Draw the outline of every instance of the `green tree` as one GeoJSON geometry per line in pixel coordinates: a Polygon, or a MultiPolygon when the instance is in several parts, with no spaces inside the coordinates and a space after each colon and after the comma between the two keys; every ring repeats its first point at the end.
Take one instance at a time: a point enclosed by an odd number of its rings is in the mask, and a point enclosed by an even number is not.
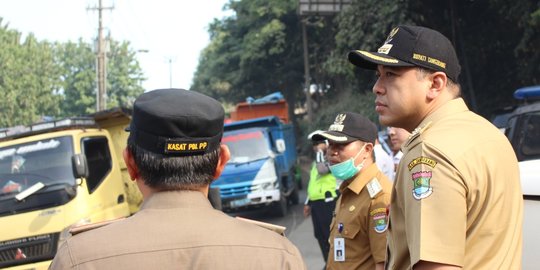
{"type": "Polygon", "coordinates": [[[125,107],[132,107],[134,101],[136,97],[144,92],[144,89],[141,84],[146,79],[138,62],[136,59],[136,51],[135,51],[129,47],[130,43],[125,41],[121,42],[113,40],[111,42],[111,51],[109,55],[108,70],[108,98],[107,102],[108,108],[120,106],[125,107]]]}
{"type": "Polygon", "coordinates": [[[95,54],[93,53],[91,45],[86,43],[79,39],[77,43],[71,42],[61,43],[57,43],[55,47],[56,62],[60,65],[62,72],[61,76],[62,82],[62,90],[64,101],[61,105],[62,111],[61,116],[66,117],[71,116],[84,115],[95,112],[96,106],[96,83],[95,54]]]}
{"type": "MultiPolygon", "coordinates": [[[[96,59],[91,45],[80,40],[77,43],[69,42],[62,44],[58,43],[56,47],[57,62],[62,66],[63,73],[62,75],[63,87],[62,87],[65,100],[62,104],[62,116],[85,115],[96,111],[96,59]]],[[[112,40],[110,43],[110,53],[108,54],[107,71],[107,108],[119,106],[131,107],[134,100],[138,95],[144,92],[141,83],[144,79],[141,67],[135,58],[136,52],[129,48],[129,42],[119,42],[112,40]]]]}
{"type": "Polygon", "coordinates": [[[1,110],[0,127],[4,127],[35,122],[46,116],[58,114],[61,97],[56,90],[59,88],[60,82],[58,78],[59,70],[55,64],[50,42],[38,42],[31,33],[21,43],[21,34],[14,30],[10,30],[7,25],[3,26],[0,18],[0,64],[0,106],[1,110]]]}
{"type": "Polygon", "coordinates": [[[245,100],[248,96],[259,97],[280,90],[287,98],[291,105],[294,105],[295,99],[302,94],[303,69],[301,39],[299,32],[299,20],[296,14],[296,1],[290,0],[252,0],[250,1],[232,1],[227,5],[236,15],[220,20],[215,20],[209,28],[211,42],[201,55],[198,67],[194,77],[194,82],[191,88],[213,96],[223,101],[234,103],[245,100]]]}
{"type": "MultiPolygon", "coordinates": [[[[0,113],[0,127],[5,127],[23,124],[29,124],[41,120],[44,116],[61,117],[83,115],[95,112],[96,88],[96,60],[91,45],[82,41],[61,43],[51,43],[47,41],[39,41],[31,34],[21,41],[22,34],[3,24],[0,17],[0,113]]],[[[121,106],[130,107],[135,97],[145,91],[140,84],[144,79],[142,71],[128,42],[119,42],[112,40],[108,57],[107,70],[108,107],[121,106]]]]}
{"type": "Polygon", "coordinates": [[[348,63],[345,56],[347,50],[356,49],[376,50],[380,45],[391,28],[401,24],[412,24],[430,27],[444,33],[454,44],[463,69],[459,79],[464,97],[472,109],[487,117],[493,109],[513,104],[512,92],[519,87],[538,84],[538,75],[540,67],[540,53],[537,49],[540,45],[540,14],[538,1],[520,0],[510,2],[502,0],[448,1],[433,0],[397,1],[354,0],[350,9],[340,15],[336,23],[339,25],[336,35],[336,49],[325,62],[327,72],[343,79],[345,84],[364,92],[370,90],[374,80],[369,72],[358,70],[348,63]]]}

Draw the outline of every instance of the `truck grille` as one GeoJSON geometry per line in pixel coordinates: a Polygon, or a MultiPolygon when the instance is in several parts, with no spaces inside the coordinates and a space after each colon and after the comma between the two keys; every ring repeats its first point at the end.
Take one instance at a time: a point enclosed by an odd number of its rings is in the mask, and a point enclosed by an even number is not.
{"type": "Polygon", "coordinates": [[[0,268],[25,264],[49,260],[53,258],[56,253],[59,235],[59,233],[55,233],[53,234],[46,234],[10,240],[0,242],[0,268]]]}
{"type": "Polygon", "coordinates": [[[258,189],[260,185],[247,185],[245,186],[240,186],[229,188],[220,188],[220,194],[222,198],[228,198],[244,196],[253,191],[258,189]]]}

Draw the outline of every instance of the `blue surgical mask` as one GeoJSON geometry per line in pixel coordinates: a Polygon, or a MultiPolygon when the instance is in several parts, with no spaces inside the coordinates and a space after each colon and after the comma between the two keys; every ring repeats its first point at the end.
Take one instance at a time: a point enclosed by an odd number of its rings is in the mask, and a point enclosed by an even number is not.
{"type": "Polygon", "coordinates": [[[363,168],[364,162],[365,160],[363,161],[357,166],[354,165],[354,162],[358,155],[364,151],[365,145],[364,145],[354,158],[351,158],[343,162],[336,164],[330,166],[329,168],[333,176],[339,179],[343,180],[347,180],[354,176],[363,168]]]}

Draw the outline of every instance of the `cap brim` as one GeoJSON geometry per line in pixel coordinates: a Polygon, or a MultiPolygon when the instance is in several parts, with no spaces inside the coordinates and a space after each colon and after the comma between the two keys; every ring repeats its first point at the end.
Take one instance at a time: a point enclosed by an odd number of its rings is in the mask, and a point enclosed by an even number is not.
{"type": "Polygon", "coordinates": [[[341,144],[346,143],[348,143],[359,139],[352,137],[350,137],[343,133],[334,131],[322,131],[315,134],[310,138],[314,141],[327,140],[330,142],[341,144]]]}
{"type": "Polygon", "coordinates": [[[367,69],[375,70],[377,67],[377,65],[390,66],[397,66],[395,67],[404,66],[414,66],[414,64],[409,63],[381,53],[370,52],[358,50],[354,50],[349,52],[348,56],[348,60],[353,64],[359,67],[367,69]]]}

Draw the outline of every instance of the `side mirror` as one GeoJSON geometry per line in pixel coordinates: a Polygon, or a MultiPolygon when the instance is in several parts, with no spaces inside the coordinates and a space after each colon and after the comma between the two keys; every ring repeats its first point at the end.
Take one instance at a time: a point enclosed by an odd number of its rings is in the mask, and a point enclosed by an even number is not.
{"type": "Polygon", "coordinates": [[[285,142],[284,139],[277,139],[275,142],[276,148],[279,153],[281,153],[285,152],[286,148],[285,142]]]}
{"type": "Polygon", "coordinates": [[[75,178],[87,178],[89,174],[87,161],[85,155],[83,154],[74,154],[71,159],[72,163],[73,174],[75,178]]]}

